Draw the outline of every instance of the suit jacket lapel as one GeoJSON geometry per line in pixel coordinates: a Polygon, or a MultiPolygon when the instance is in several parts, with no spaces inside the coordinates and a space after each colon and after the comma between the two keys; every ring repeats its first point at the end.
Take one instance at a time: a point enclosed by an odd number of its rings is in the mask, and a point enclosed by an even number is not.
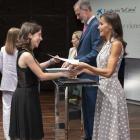
{"type": "Polygon", "coordinates": [[[88,32],[90,28],[90,27],[95,19],[97,18],[95,16],[91,21],[87,27],[85,33],[84,31],[84,35],[82,31],[83,36],[82,34],[81,37],[82,38],[80,38],[78,47],[79,49],[79,46],[84,38],[88,32]]]}

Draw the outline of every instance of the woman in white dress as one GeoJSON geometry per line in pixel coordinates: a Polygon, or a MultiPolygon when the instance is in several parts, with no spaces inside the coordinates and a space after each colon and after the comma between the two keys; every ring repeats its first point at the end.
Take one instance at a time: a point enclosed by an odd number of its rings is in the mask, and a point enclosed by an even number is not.
{"type": "Polygon", "coordinates": [[[75,31],[72,36],[72,40],[71,41],[73,45],[74,46],[70,48],[69,53],[68,59],[74,59],[77,55],[77,50],[79,42],[80,36],[81,38],[82,31],[75,31]]]}
{"type": "Polygon", "coordinates": [[[3,112],[3,125],[4,135],[7,140],[9,139],[9,127],[10,117],[11,101],[13,93],[14,92],[17,85],[17,79],[16,64],[17,54],[17,50],[15,46],[15,45],[19,31],[21,30],[17,28],[12,28],[8,30],[5,46],[1,48],[0,55],[0,71],[2,74],[2,78],[0,88],[1,92],[2,90],[2,94],[3,112]]]}
{"type": "Polygon", "coordinates": [[[130,140],[129,125],[127,106],[125,97],[123,89],[118,79],[118,73],[122,59],[126,54],[125,49],[127,44],[123,39],[123,33],[122,26],[120,18],[118,14],[114,12],[107,12],[103,14],[102,13],[100,20],[100,24],[98,28],[100,31],[100,36],[102,36],[101,49],[98,55],[97,60],[97,68],[89,65],[85,63],[79,62],[75,71],[76,72],[80,73],[85,72],[92,75],[99,75],[99,81],[100,85],[98,91],[96,105],[93,134],[92,140],[130,140]]]}

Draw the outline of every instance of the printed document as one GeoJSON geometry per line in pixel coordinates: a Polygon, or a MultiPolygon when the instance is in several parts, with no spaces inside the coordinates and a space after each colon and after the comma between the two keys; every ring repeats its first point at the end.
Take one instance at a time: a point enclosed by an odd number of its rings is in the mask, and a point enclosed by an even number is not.
{"type": "MultiPolygon", "coordinates": [[[[73,59],[69,59],[58,57],[60,58],[56,58],[66,62],[73,64],[76,64],[80,61],[78,60],[73,59]]],[[[52,57],[56,57],[49,54],[46,54],[52,57]]]]}

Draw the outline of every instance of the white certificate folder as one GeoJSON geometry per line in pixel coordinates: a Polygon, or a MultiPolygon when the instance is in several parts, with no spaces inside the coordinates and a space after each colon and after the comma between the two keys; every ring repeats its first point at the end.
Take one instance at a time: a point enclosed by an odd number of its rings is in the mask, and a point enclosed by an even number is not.
{"type": "Polygon", "coordinates": [[[54,73],[66,71],[72,71],[70,69],[66,68],[48,68],[44,70],[46,71],[44,72],[50,73],[54,73]]]}

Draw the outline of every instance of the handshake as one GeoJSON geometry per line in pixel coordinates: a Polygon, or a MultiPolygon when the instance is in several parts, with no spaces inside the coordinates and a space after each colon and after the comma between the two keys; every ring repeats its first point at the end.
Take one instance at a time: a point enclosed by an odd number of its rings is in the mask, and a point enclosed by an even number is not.
{"type": "Polygon", "coordinates": [[[72,78],[74,78],[78,75],[86,71],[85,68],[86,70],[86,65],[88,64],[81,62],[76,63],[78,64],[73,64],[66,62],[65,61],[61,67],[62,68],[67,68],[71,70],[70,72],[69,70],[69,75],[70,73],[69,77],[72,78]]]}
{"type": "Polygon", "coordinates": [[[80,61],[78,60],[71,59],[73,60],[69,59],[61,58],[57,55],[58,56],[53,56],[49,54],[48,55],[54,58],[50,59],[53,61],[50,63],[54,62],[55,63],[59,63],[62,59],[62,61],[66,61],[62,64],[61,68],[67,68],[71,71],[64,71],[60,73],[62,73],[62,77],[65,77],[74,78],[78,75],[86,71],[85,70],[87,64],[82,62],[78,62],[80,61]]]}

